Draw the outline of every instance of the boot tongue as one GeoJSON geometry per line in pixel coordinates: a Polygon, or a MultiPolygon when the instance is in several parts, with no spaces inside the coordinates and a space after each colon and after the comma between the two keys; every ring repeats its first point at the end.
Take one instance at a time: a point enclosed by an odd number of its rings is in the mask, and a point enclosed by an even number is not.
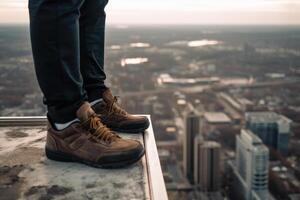
{"type": "Polygon", "coordinates": [[[95,114],[95,113],[91,107],[91,106],[88,102],[84,102],[81,106],[77,111],[76,114],[80,121],[82,121],[82,122],[87,120],[89,119],[91,115],[95,114]]]}
{"type": "Polygon", "coordinates": [[[113,102],[114,98],[114,96],[112,94],[110,89],[107,89],[103,94],[103,98],[102,96],[103,100],[107,103],[109,103],[113,102]]]}

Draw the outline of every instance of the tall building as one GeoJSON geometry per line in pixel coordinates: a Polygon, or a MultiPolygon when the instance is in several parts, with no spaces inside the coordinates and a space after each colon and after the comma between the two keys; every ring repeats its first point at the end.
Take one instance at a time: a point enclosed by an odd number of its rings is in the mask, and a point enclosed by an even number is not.
{"type": "Polygon", "coordinates": [[[197,135],[199,135],[200,131],[199,116],[193,113],[190,114],[186,116],[186,128],[183,147],[183,167],[184,173],[187,178],[192,185],[194,182],[194,178],[193,174],[194,170],[194,140],[197,135]]]}
{"type": "Polygon", "coordinates": [[[201,161],[199,157],[200,157],[200,151],[201,145],[205,142],[202,135],[201,134],[197,136],[196,136],[194,140],[194,173],[193,171],[194,179],[194,184],[197,186],[199,186],[200,182],[200,178],[199,167],[201,163],[201,161]]]}
{"type": "Polygon", "coordinates": [[[202,138],[198,137],[195,140],[195,153],[194,178],[195,184],[199,187],[201,191],[207,192],[211,192],[218,191],[220,188],[220,150],[221,146],[219,143],[212,141],[203,141],[202,138]]]}
{"type": "Polygon", "coordinates": [[[251,130],[254,133],[260,137],[264,144],[268,146],[273,148],[279,152],[284,155],[287,155],[288,151],[288,147],[290,134],[290,126],[292,121],[284,116],[273,112],[248,112],[250,113],[246,113],[246,128],[251,130]]]}
{"type": "Polygon", "coordinates": [[[264,200],[268,199],[268,173],[269,151],[267,147],[262,143],[261,139],[249,130],[242,130],[240,135],[236,136],[236,153],[235,174],[237,177],[238,182],[235,186],[245,200],[264,200]]]}

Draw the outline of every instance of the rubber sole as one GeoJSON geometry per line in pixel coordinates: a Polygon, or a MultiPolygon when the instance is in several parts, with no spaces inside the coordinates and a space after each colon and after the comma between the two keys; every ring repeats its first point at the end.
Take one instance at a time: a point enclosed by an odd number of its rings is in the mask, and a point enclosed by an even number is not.
{"type": "Polygon", "coordinates": [[[147,121],[143,127],[135,128],[124,128],[126,129],[122,128],[124,129],[117,127],[113,127],[109,126],[106,124],[111,130],[118,132],[127,133],[131,133],[135,134],[142,133],[150,126],[150,122],[147,120],[147,121]]]}
{"type": "Polygon", "coordinates": [[[97,168],[111,169],[116,168],[122,168],[133,164],[140,160],[143,155],[144,155],[145,151],[143,148],[143,150],[138,157],[135,158],[130,160],[125,160],[116,162],[104,163],[96,163],[78,158],[77,156],[66,154],[67,153],[57,152],[53,151],[46,148],[45,151],[47,158],[55,161],[66,162],[73,162],[80,163],[97,168]]]}
{"type": "Polygon", "coordinates": [[[147,128],[132,129],[123,129],[119,128],[109,127],[111,130],[118,132],[126,133],[130,133],[134,134],[143,133],[147,128]]]}

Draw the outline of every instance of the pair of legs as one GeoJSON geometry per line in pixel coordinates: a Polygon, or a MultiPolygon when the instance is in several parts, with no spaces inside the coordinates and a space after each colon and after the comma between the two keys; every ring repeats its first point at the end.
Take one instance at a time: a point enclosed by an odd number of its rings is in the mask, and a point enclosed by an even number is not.
{"type": "Polygon", "coordinates": [[[48,116],[54,123],[64,123],[72,120],[76,118],[76,112],[84,101],[92,101],[101,98],[101,92],[106,90],[104,82],[106,78],[104,70],[104,52],[105,30],[105,21],[106,15],[104,9],[109,0],[29,0],[30,28],[32,48],[36,73],[39,84],[44,96],[44,102],[47,106],[48,110],[48,116]]]}
{"type": "Polygon", "coordinates": [[[113,96],[110,90],[105,87],[104,56],[105,26],[105,13],[104,9],[108,0],[29,0],[30,24],[31,37],[35,68],[39,84],[44,96],[44,101],[48,108],[48,118],[50,123],[47,130],[46,155],[51,160],[84,163],[96,167],[119,167],[131,164],[139,160],[144,154],[144,148],[139,141],[122,138],[110,129],[135,133],[145,130],[149,125],[147,118],[130,115],[117,104],[117,98],[113,96]],[[93,107],[85,101],[93,101],[103,98],[93,107]],[[58,124],[68,124],[62,128],[57,128],[58,124]]]}

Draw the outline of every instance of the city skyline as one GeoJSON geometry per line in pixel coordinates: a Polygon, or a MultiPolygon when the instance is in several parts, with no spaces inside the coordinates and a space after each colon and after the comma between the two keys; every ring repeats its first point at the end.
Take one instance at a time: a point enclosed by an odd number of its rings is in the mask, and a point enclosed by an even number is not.
{"type": "MultiPolygon", "coordinates": [[[[105,68],[107,72],[107,84],[115,94],[120,96],[120,103],[130,113],[151,115],[152,124],[165,183],[170,200],[195,199],[203,199],[208,198],[212,200],[233,199],[242,191],[235,183],[245,182],[254,178],[256,169],[260,170],[260,166],[267,166],[268,159],[268,177],[263,173],[258,176],[268,181],[268,191],[264,190],[273,199],[297,199],[300,195],[299,184],[300,160],[294,158],[299,158],[300,124],[300,100],[297,95],[300,91],[299,83],[300,67],[300,27],[276,26],[249,26],[128,26],[117,26],[108,29],[106,48],[105,68]],[[260,152],[247,153],[247,146],[258,146],[248,141],[246,146],[241,144],[239,149],[246,154],[240,154],[241,174],[245,171],[251,172],[247,179],[240,178],[241,182],[236,182],[239,174],[234,165],[237,159],[236,136],[240,135],[241,129],[252,129],[254,136],[271,139],[262,141],[266,147],[270,144],[275,147],[269,149],[269,157],[260,160],[260,152]],[[220,144],[219,154],[209,154],[199,157],[200,151],[195,150],[195,138],[201,134],[203,141],[214,141],[220,144]],[[205,191],[215,187],[200,187],[195,176],[201,170],[205,174],[218,174],[204,180],[214,180],[215,176],[220,180],[216,190],[208,193],[205,191]],[[257,122],[267,122],[260,125],[262,133],[247,125],[247,113],[268,112],[260,119],[253,121],[256,127],[257,122]],[[268,117],[270,112],[291,119],[291,125],[280,117],[281,126],[273,126],[273,117],[268,117]],[[212,169],[211,165],[220,167],[212,173],[205,169],[212,169]],[[216,158],[216,164],[212,164],[215,159],[207,159],[206,155],[216,158]],[[283,148],[284,156],[278,151],[283,148]]],[[[0,31],[0,72],[1,76],[0,83],[1,96],[0,101],[0,116],[39,116],[47,114],[41,91],[36,80],[30,42],[29,27],[25,25],[1,26],[0,31]]],[[[11,134],[11,141],[27,139],[26,132],[2,134],[5,139],[11,134]]],[[[2,187],[9,189],[24,183],[22,178],[2,187]]],[[[2,167],[6,178],[13,177],[8,169],[4,160],[2,167]]],[[[254,191],[255,185],[245,188],[254,191]]],[[[19,156],[24,153],[16,149],[19,156]]],[[[33,131],[34,135],[42,133],[33,131]]],[[[43,193],[46,188],[41,188],[43,193]]],[[[2,195],[6,196],[6,190],[2,195]]]]}
{"type": "MultiPolygon", "coordinates": [[[[291,25],[300,24],[300,2],[295,0],[213,0],[209,1],[205,0],[201,1],[189,0],[183,2],[183,0],[166,0],[162,2],[155,0],[150,2],[134,0],[130,1],[130,3],[119,0],[113,0],[115,1],[110,1],[106,9],[107,11],[107,18],[108,24],[147,24],[231,24],[287,24],[291,25]]],[[[28,23],[28,16],[27,5],[28,1],[22,0],[2,0],[0,3],[0,23],[28,23]]]]}

